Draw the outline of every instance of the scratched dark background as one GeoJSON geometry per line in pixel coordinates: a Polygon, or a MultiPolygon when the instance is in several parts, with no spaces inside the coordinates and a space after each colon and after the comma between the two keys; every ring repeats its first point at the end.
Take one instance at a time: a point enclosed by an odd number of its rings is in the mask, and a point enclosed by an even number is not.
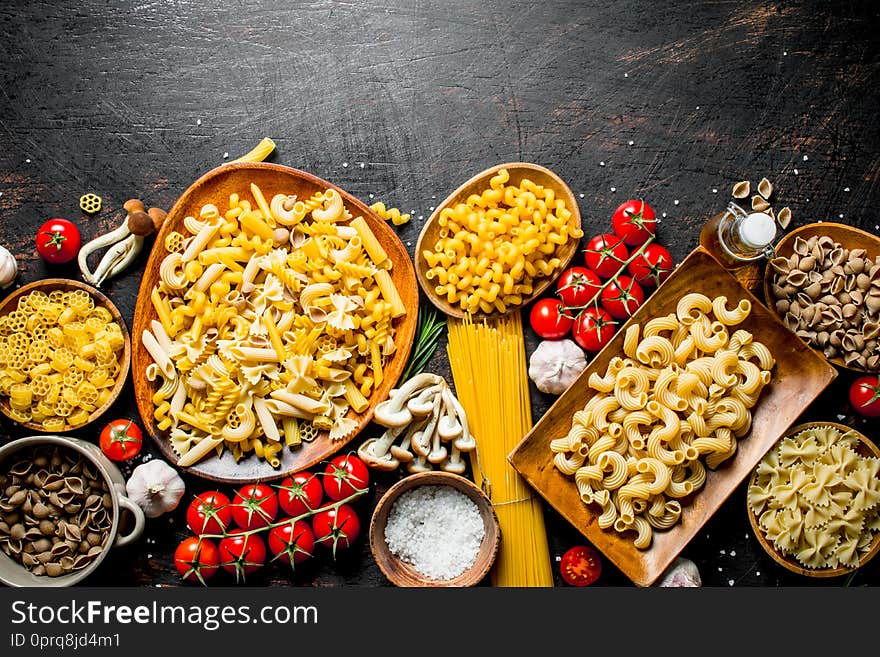
{"type": "MultiPolygon", "coordinates": [[[[579,196],[587,236],[607,229],[613,209],[626,198],[646,198],[662,216],[660,239],[679,261],[696,245],[700,225],[727,203],[734,181],[768,176],[776,185],[775,205],[793,208],[792,227],[819,220],[842,221],[877,233],[878,167],[878,6],[876,2],[603,1],[590,3],[505,1],[219,2],[8,2],[0,3],[0,240],[18,256],[21,283],[49,276],[79,277],[76,266],[47,267],[34,253],[34,232],[45,219],[59,215],[77,222],[85,241],[120,224],[122,202],[133,196],[166,209],[200,173],[248,151],[265,135],[278,143],[272,161],[308,170],[371,202],[380,198],[414,215],[398,234],[411,251],[424,220],[444,196],[471,175],[500,161],[522,160],[544,164],[559,173],[579,196]],[[102,195],[105,208],[95,216],[82,215],[77,201],[85,191],[102,195]]],[[[811,580],[787,572],[766,557],[749,530],[742,486],[682,552],[697,563],[705,586],[866,585],[877,582],[880,558],[851,578],[811,580]]],[[[113,552],[87,583],[95,585],[177,585],[171,554],[185,529],[182,506],[207,483],[188,478],[189,492],[178,512],[150,522],[139,544],[113,552]]],[[[325,554],[292,576],[274,565],[248,581],[254,585],[387,586],[363,539],[335,563],[325,554]]],[[[803,418],[844,421],[877,437],[879,425],[855,418],[845,398],[852,375],[844,372],[803,418]]],[[[130,323],[146,251],[129,272],[104,286],[130,323]]],[[[546,519],[553,559],[583,538],[548,507],[546,519]]],[[[107,417],[137,415],[130,383],[107,417]]],[[[630,586],[630,582],[607,561],[600,584],[630,586]]],[[[392,478],[385,476],[359,508],[364,519],[392,478]]],[[[537,420],[553,399],[533,390],[533,413],[537,420]]],[[[451,379],[442,348],[428,366],[451,379]]],[[[26,433],[4,421],[1,440],[26,433]]],[[[100,425],[73,434],[95,439],[100,425]]],[[[528,332],[528,350],[537,343],[528,332]]]]}

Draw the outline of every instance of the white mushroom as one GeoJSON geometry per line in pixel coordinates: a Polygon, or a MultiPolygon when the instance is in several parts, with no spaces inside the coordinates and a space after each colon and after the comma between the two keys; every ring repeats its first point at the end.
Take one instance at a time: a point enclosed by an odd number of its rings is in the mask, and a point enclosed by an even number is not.
{"type": "Polygon", "coordinates": [[[390,454],[389,449],[405,427],[389,428],[380,438],[373,438],[366,441],[358,448],[358,455],[369,467],[381,470],[388,471],[394,470],[400,465],[400,461],[390,454]]]}
{"type": "Polygon", "coordinates": [[[449,456],[440,465],[441,470],[457,474],[463,474],[466,469],[466,463],[461,457],[461,451],[453,444],[449,456]]]}
{"type": "Polygon", "coordinates": [[[406,405],[412,395],[423,388],[434,383],[437,376],[429,373],[423,373],[413,377],[404,383],[396,393],[387,400],[377,405],[374,415],[375,422],[387,427],[395,427],[407,424],[412,421],[412,413],[407,409],[406,405]]]}

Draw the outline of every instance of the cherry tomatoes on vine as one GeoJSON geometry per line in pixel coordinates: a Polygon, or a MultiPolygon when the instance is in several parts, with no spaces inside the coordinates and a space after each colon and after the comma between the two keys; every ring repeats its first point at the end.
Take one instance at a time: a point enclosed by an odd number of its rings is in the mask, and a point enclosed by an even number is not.
{"type": "Polygon", "coordinates": [[[534,332],[542,338],[553,340],[566,336],[571,329],[574,320],[565,314],[565,304],[559,299],[549,297],[537,300],[531,309],[529,317],[530,324],[534,332]]]}
{"type": "Polygon", "coordinates": [[[204,584],[215,575],[218,569],[220,561],[219,551],[215,543],[208,539],[191,536],[182,540],[175,550],[174,557],[174,562],[178,572],[185,581],[198,581],[204,584]]]}
{"type": "Polygon", "coordinates": [[[326,495],[334,501],[339,501],[356,493],[367,489],[369,485],[369,470],[365,463],[355,454],[338,455],[331,460],[325,468],[323,485],[326,495]]]}
{"type": "Polygon", "coordinates": [[[594,548],[584,545],[580,545],[571,548],[564,553],[560,563],[560,574],[566,583],[573,586],[587,586],[595,582],[601,574],[602,564],[599,554],[594,548]]]}
{"type": "Polygon", "coordinates": [[[335,557],[337,548],[345,549],[351,546],[360,533],[360,521],[355,511],[348,504],[343,504],[336,508],[332,508],[319,512],[312,517],[312,527],[317,543],[331,549],[335,557]]]}
{"type": "Polygon", "coordinates": [[[284,478],[278,488],[278,500],[281,508],[288,516],[295,517],[303,515],[319,507],[323,498],[324,492],[319,476],[307,471],[303,471],[284,478]]]}
{"type": "Polygon", "coordinates": [[[645,299],[644,291],[635,280],[628,276],[619,276],[601,292],[600,299],[602,306],[613,318],[623,320],[628,318],[641,306],[645,299]]]}
{"type": "Polygon", "coordinates": [[[585,350],[594,353],[600,351],[613,337],[617,330],[617,323],[605,310],[592,306],[583,310],[575,321],[572,331],[574,340],[585,350]]]}
{"type": "Polygon", "coordinates": [[[303,520],[290,522],[276,526],[269,530],[268,541],[268,546],[274,560],[278,560],[288,564],[300,564],[313,556],[315,545],[315,536],[309,524],[303,520]]]}
{"type": "Polygon", "coordinates": [[[244,529],[233,529],[229,535],[221,540],[219,544],[220,562],[222,568],[228,572],[235,574],[237,579],[245,575],[251,574],[264,566],[267,555],[265,541],[257,534],[246,534],[244,529]]]}
{"type": "Polygon", "coordinates": [[[861,376],[853,382],[850,388],[849,395],[850,402],[854,410],[865,417],[880,417],[880,375],[861,376]]]}
{"type": "Polygon", "coordinates": [[[629,256],[629,251],[622,238],[616,235],[604,233],[594,236],[588,242],[584,253],[585,265],[601,277],[606,279],[611,277],[619,271],[629,256]]]}
{"type": "Polygon", "coordinates": [[[622,239],[629,246],[640,246],[656,234],[656,215],[653,209],[642,200],[628,200],[619,206],[615,211],[612,217],[613,232],[622,239]]]}
{"type": "Polygon", "coordinates": [[[273,489],[269,485],[257,483],[244,485],[236,491],[232,506],[232,514],[235,524],[242,529],[249,530],[267,526],[274,520],[278,512],[278,499],[273,489]]]}
{"type": "Polygon", "coordinates": [[[653,242],[645,247],[643,251],[634,258],[628,266],[628,270],[632,277],[642,286],[657,287],[669,276],[673,269],[674,265],[672,257],[668,250],[660,244],[653,242]]]}
{"type": "Polygon", "coordinates": [[[567,307],[582,307],[587,305],[597,294],[602,284],[599,276],[593,271],[585,267],[573,266],[564,271],[560,276],[557,286],[557,295],[567,307]]]}
{"type": "Polygon", "coordinates": [[[52,264],[62,264],[73,260],[77,255],[81,246],[81,235],[76,225],[64,218],[54,218],[45,222],[39,229],[36,236],[36,250],[43,259],[52,264]]]}
{"type": "Polygon", "coordinates": [[[194,497],[187,509],[186,515],[187,523],[191,531],[198,535],[204,534],[221,535],[232,526],[232,506],[228,497],[220,491],[206,491],[194,497]]]}

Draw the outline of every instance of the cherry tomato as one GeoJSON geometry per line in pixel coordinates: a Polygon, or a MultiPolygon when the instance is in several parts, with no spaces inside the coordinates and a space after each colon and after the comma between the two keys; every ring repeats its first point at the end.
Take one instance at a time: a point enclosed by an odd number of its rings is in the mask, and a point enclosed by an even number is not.
{"type": "Polygon", "coordinates": [[[102,451],[107,457],[115,461],[123,461],[132,458],[141,451],[143,440],[141,429],[130,419],[117,419],[104,426],[99,438],[99,444],[102,451]]]}
{"type": "Polygon", "coordinates": [[[324,489],[328,497],[334,501],[339,501],[352,495],[356,492],[366,490],[369,484],[369,470],[365,463],[357,456],[353,454],[335,456],[324,469],[324,489]]]}
{"type": "Polygon", "coordinates": [[[233,499],[232,514],[235,524],[242,529],[249,530],[267,526],[274,520],[278,512],[278,499],[273,489],[268,484],[246,484],[237,490],[233,499]]]}
{"type": "Polygon", "coordinates": [[[585,267],[573,266],[562,273],[557,284],[557,294],[567,307],[582,307],[588,304],[595,296],[601,286],[601,279],[595,272],[585,267]]]}
{"type": "Polygon", "coordinates": [[[67,219],[59,218],[53,218],[44,223],[39,229],[36,236],[36,250],[48,262],[54,264],[62,264],[73,260],[77,255],[81,246],[81,236],[77,227],[67,219]]]}
{"type": "Polygon", "coordinates": [[[629,252],[623,241],[619,236],[611,234],[600,234],[591,238],[588,242],[584,253],[585,263],[588,267],[601,277],[606,279],[611,277],[619,271],[629,256],[629,252]]]}
{"type": "Polygon", "coordinates": [[[622,238],[628,246],[641,246],[652,236],[656,234],[656,216],[654,210],[642,200],[628,200],[619,206],[615,211],[612,217],[612,225],[615,234],[622,238]]]}
{"type": "Polygon", "coordinates": [[[576,320],[572,330],[574,340],[584,349],[593,353],[600,351],[613,337],[617,330],[617,324],[608,312],[601,308],[589,307],[582,311],[576,320]]]}
{"type": "Polygon", "coordinates": [[[311,472],[303,471],[290,476],[282,480],[277,493],[280,507],[286,514],[292,517],[298,517],[318,508],[321,503],[324,491],[319,477],[311,472]]]}
{"type": "Polygon", "coordinates": [[[563,554],[560,565],[560,574],[566,583],[573,586],[587,586],[595,582],[601,574],[602,564],[599,554],[594,548],[584,545],[579,545],[569,549],[563,554]]]}
{"type": "Polygon", "coordinates": [[[245,534],[243,529],[233,529],[229,535],[221,540],[219,544],[220,564],[223,569],[236,575],[237,580],[260,569],[265,563],[267,555],[265,541],[257,534],[245,534]]]}
{"type": "Polygon", "coordinates": [[[174,563],[181,577],[186,581],[198,581],[204,584],[217,572],[220,561],[219,551],[214,542],[209,539],[200,538],[195,536],[191,536],[184,539],[177,547],[174,554],[174,563]]]}
{"type": "Polygon", "coordinates": [[[217,535],[222,534],[232,526],[232,506],[228,497],[220,491],[206,491],[193,498],[187,509],[186,515],[187,523],[191,531],[198,535],[207,534],[217,535]]]}
{"type": "Polygon", "coordinates": [[[335,558],[337,548],[349,548],[360,533],[360,521],[354,510],[348,504],[342,504],[336,509],[332,508],[319,512],[312,517],[312,527],[317,543],[331,549],[335,558]]]}
{"type": "Polygon", "coordinates": [[[628,266],[628,270],[632,277],[642,286],[654,287],[658,286],[669,276],[673,269],[673,258],[667,249],[655,242],[646,246],[643,251],[632,260],[628,266]]]}
{"type": "Polygon", "coordinates": [[[600,296],[601,305],[614,319],[627,319],[641,306],[645,299],[644,290],[629,276],[618,276],[616,280],[612,281],[603,291],[600,296]]]}
{"type": "Polygon", "coordinates": [[[849,395],[850,402],[855,411],[866,417],[880,417],[880,375],[868,375],[860,377],[853,382],[850,388],[849,395]]]}
{"type": "Polygon", "coordinates": [[[315,545],[315,536],[309,524],[303,520],[289,522],[269,529],[268,546],[274,560],[278,560],[288,564],[300,564],[313,556],[315,545]]]}
{"type": "Polygon", "coordinates": [[[542,338],[552,340],[561,338],[568,334],[574,321],[565,312],[565,306],[561,300],[549,297],[538,300],[531,309],[529,319],[533,331],[542,338]]]}

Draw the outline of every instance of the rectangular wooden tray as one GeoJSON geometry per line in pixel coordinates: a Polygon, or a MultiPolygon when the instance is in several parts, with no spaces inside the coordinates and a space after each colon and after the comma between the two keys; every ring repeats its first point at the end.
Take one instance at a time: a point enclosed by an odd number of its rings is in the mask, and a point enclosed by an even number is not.
{"type": "Polygon", "coordinates": [[[707,252],[699,247],[688,256],[593,360],[569,389],[565,391],[509,455],[509,462],[551,506],[583,533],[585,537],[638,586],[651,586],[681,551],[803,411],[836,377],[837,371],[791,332],[707,252]],[[741,326],[770,349],[776,360],[772,381],[763,391],[757,405],[752,409],[753,421],[750,433],[739,440],[736,454],[714,471],[708,469],[705,485],[684,504],[680,522],[668,531],[655,531],[652,544],[646,551],[633,547],[632,532],[623,535],[597,526],[597,507],[585,505],[580,499],[572,476],[563,475],[553,464],[550,441],[566,435],[571,427],[572,417],[596,393],[586,385],[592,372],[605,373],[610,358],[623,354],[623,340],[627,326],[674,312],[679,299],[688,292],[700,292],[711,297],[726,295],[729,308],[745,297],[752,302],[752,312],[741,326]]]}

